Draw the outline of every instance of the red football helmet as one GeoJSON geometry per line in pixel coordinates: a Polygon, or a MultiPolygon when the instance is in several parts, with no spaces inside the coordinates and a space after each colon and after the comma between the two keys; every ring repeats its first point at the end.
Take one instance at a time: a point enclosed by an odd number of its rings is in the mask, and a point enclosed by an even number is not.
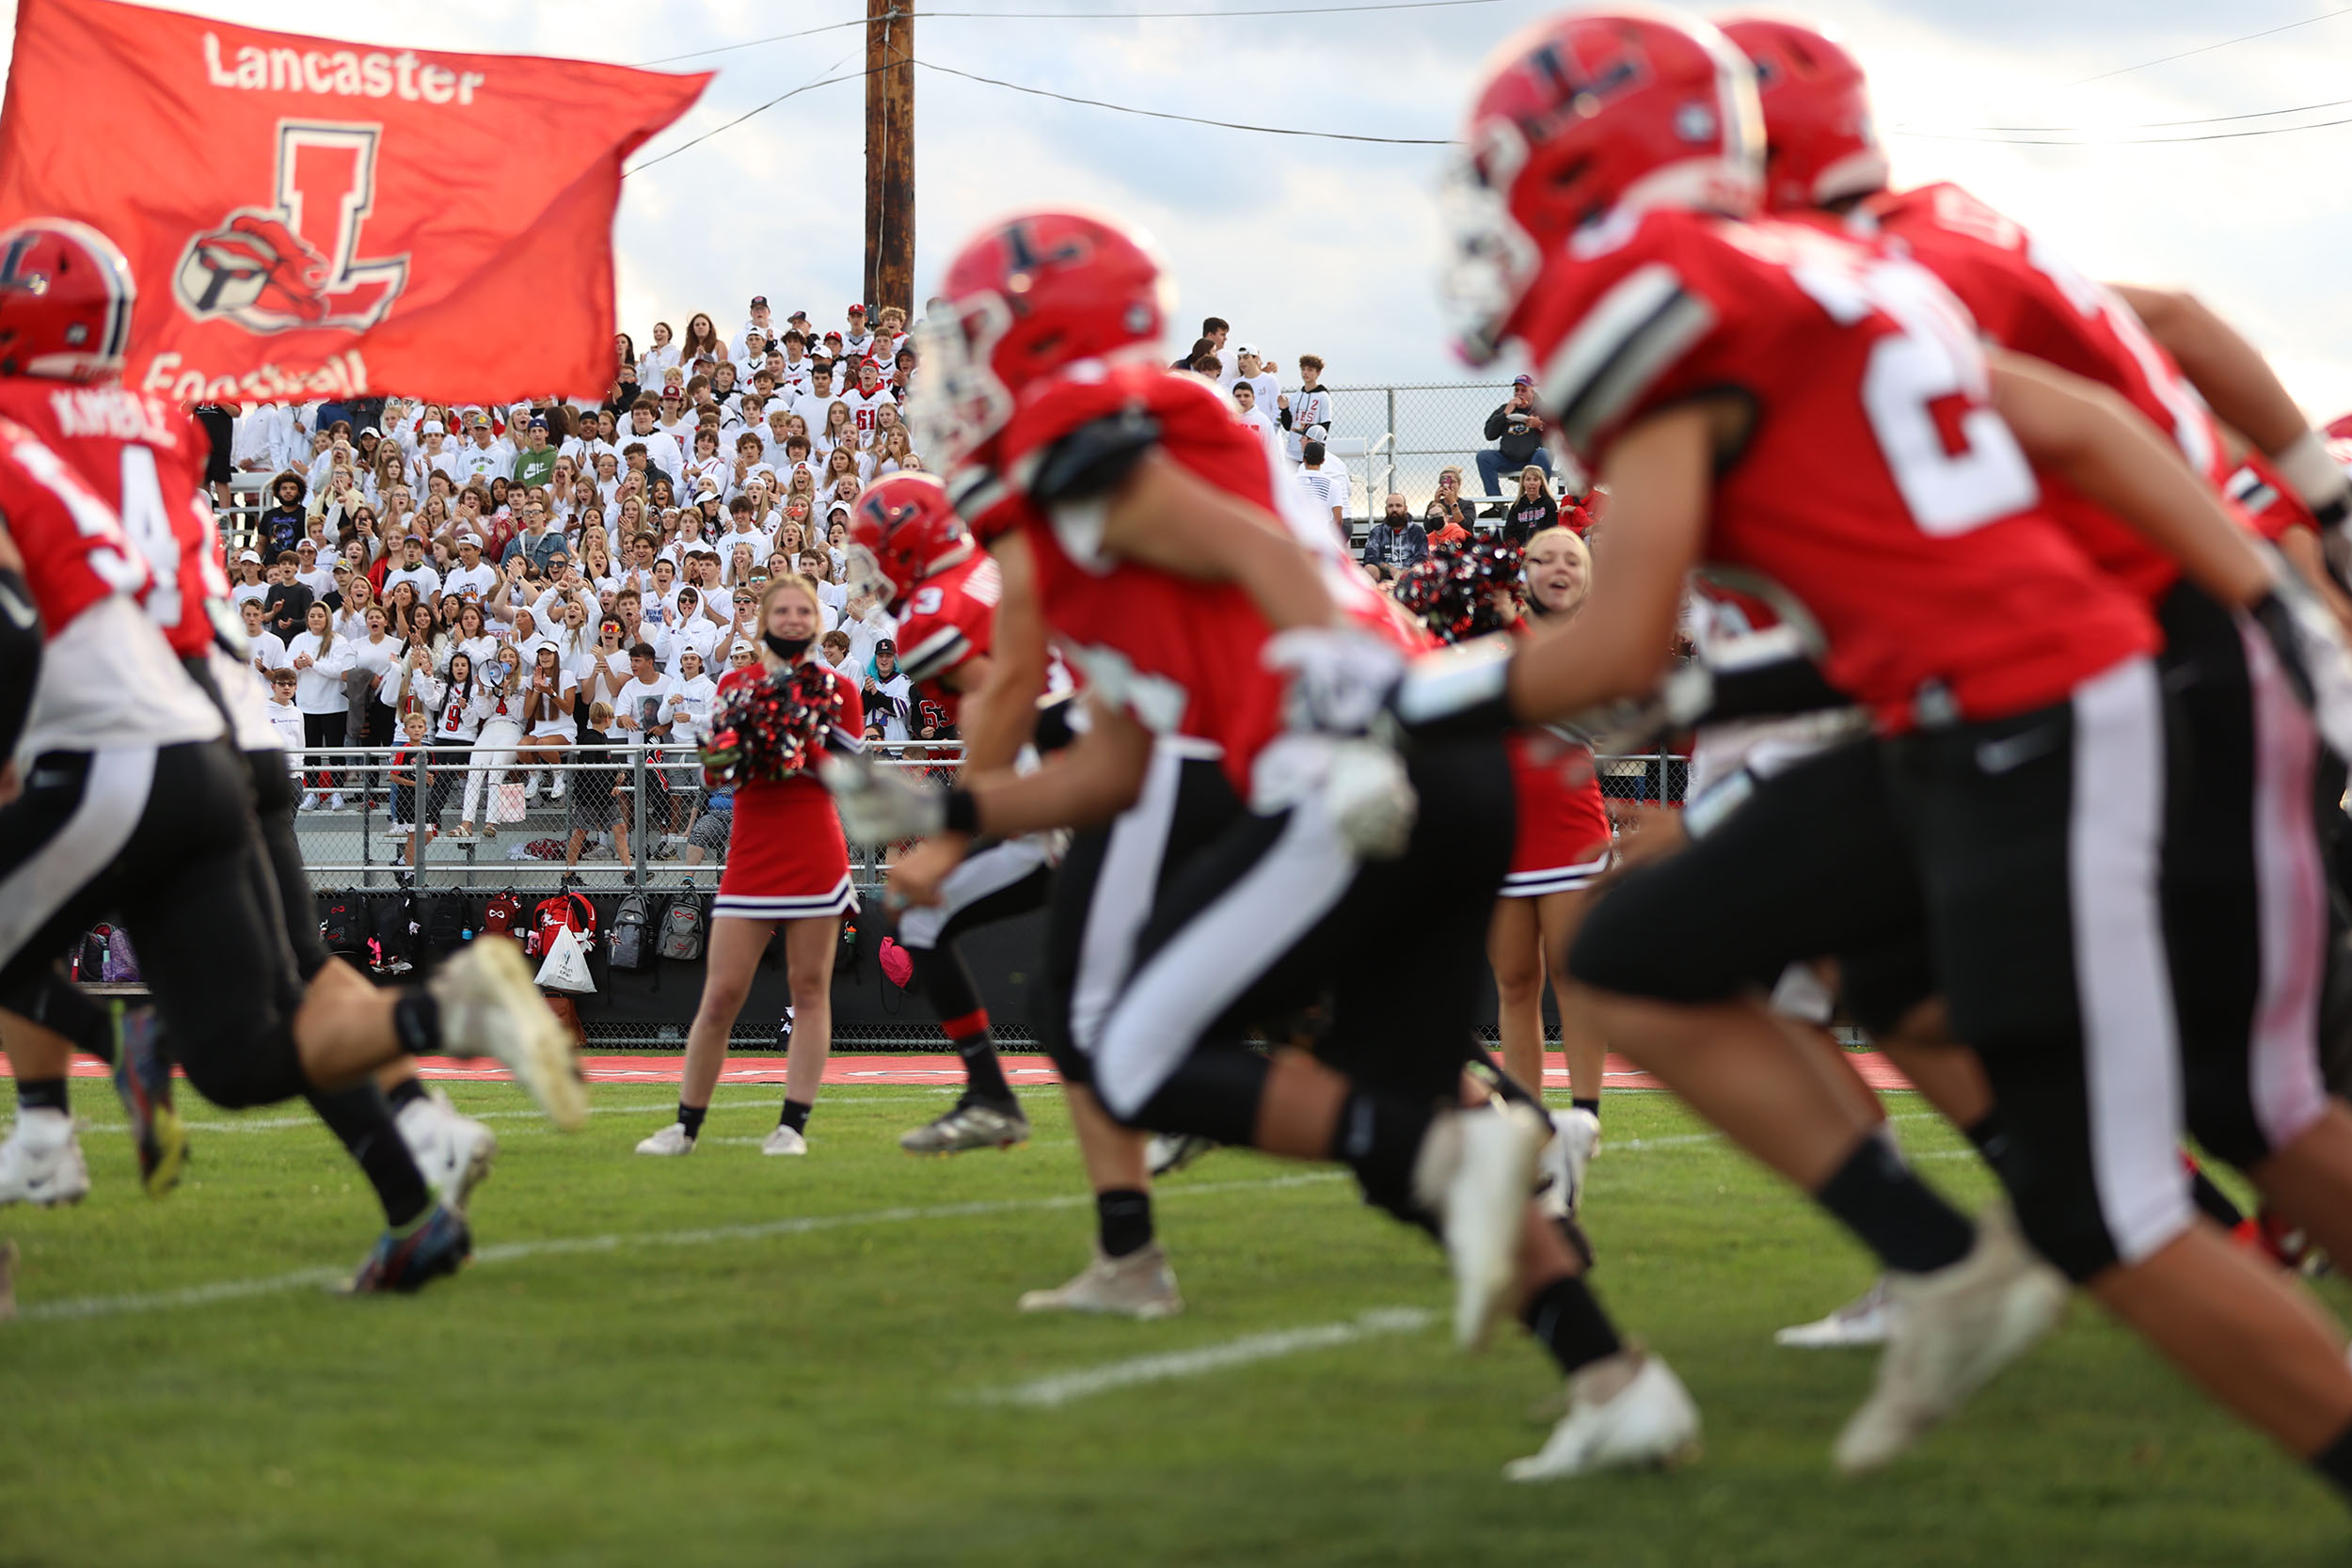
{"type": "Polygon", "coordinates": [[[1708,24],[1661,10],[1614,8],[1570,11],[1522,30],[1490,57],[1460,138],[1468,150],[1449,182],[1456,251],[1445,287],[1457,322],[1457,347],[1467,360],[1481,365],[1496,357],[1544,263],[1564,249],[1602,248],[1628,233],[1645,212],[1661,207],[1699,208],[1746,215],[1758,202],[1762,141],[1752,71],[1738,50],[1708,24]]]}
{"type": "Polygon", "coordinates": [[[0,376],[54,379],[81,383],[110,381],[120,376],[136,291],[130,267],[119,248],[99,230],[74,220],[44,216],[0,230],[0,376]]]}
{"type": "Polygon", "coordinates": [[[975,541],[950,501],[944,483],[929,472],[909,470],[891,473],[865,488],[854,504],[849,532],[846,573],[850,586],[868,589],[885,606],[913,590],[920,581],[972,556],[975,541]]]}
{"type": "Polygon", "coordinates": [[[1867,195],[1887,186],[1888,158],[1876,135],[1863,70],[1836,39],[1802,24],[1758,16],[1724,21],[1721,29],[1749,58],[1755,71],[1767,143],[1764,205],[1773,212],[1812,210],[1845,198],[1867,195]]]}
{"type": "Polygon", "coordinates": [[[925,460],[942,468],[969,460],[1007,422],[1018,393],[1032,381],[1075,361],[1139,351],[1157,343],[1173,300],[1154,245],[1145,233],[1108,215],[1050,210],[1019,214],[993,224],[957,252],[915,341],[920,371],[907,420],[925,460]]]}

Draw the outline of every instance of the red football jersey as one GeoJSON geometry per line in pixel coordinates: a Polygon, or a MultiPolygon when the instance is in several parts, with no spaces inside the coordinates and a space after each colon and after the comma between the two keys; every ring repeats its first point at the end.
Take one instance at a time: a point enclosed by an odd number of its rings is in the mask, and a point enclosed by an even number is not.
{"type": "Polygon", "coordinates": [[[1326,581],[1345,614],[1407,642],[1390,603],[1341,552],[1325,508],[1320,515],[1279,468],[1260,435],[1236,420],[1227,401],[1203,379],[1143,365],[1086,361],[1025,389],[996,444],[1001,478],[961,487],[958,502],[984,536],[1017,522],[1033,543],[1041,611],[1052,633],[1089,688],[1157,734],[1181,736],[1216,745],[1228,778],[1247,796],[1254,757],[1282,728],[1283,680],[1261,661],[1269,626],[1239,586],[1200,582],[1120,560],[1101,546],[1101,509],[1082,504],[1047,508],[1029,493],[1039,466],[1056,443],[1097,420],[1148,417],[1159,449],[1193,473],[1273,515],[1325,562],[1326,581]]]}
{"type": "Polygon", "coordinates": [[[941,679],[977,657],[984,657],[991,651],[995,610],[1002,596],[1002,574],[993,558],[977,554],[917,584],[908,595],[898,628],[898,669],[917,687],[923,699],[940,705],[952,724],[959,710],[958,693],[941,684],[941,679]]]}
{"type": "Polygon", "coordinates": [[[1680,210],[1658,210],[1629,230],[1598,237],[1554,277],[1523,336],[1540,366],[1543,398],[1579,458],[1597,472],[1617,435],[1646,414],[1698,396],[1729,393],[1745,400],[1755,416],[1744,444],[1714,473],[1703,558],[1771,578],[1808,609],[1826,635],[1829,680],[1870,707],[1887,732],[1945,715],[1994,718],[2056,703],[2085,678],[2158,644],[2145,603],[2102,574],[2042,511],[2033,471],[1988,400],[1989,375],[1967,315],[1926,268],[1804,225],[1740,222],[1680,210]]]}
{"type": "MultiPolygon", "coordinates": [[[[1885,235],[1946,283],[1993,342],[2112,388],[2177,445],[2193,467],[2219,489],[2229,467],[2213,418],[2166,351],[2151,338],[2131,309],[2105,287],[2079,273],[2026,230],[1955,185],[1941,183],[1873,198],[1856,210],[1849,225],[1856,233],[1885,235]]],[[[2126,525],[2065,483],[2044,475],[2044,511],[2067,529],[2094,562],[2153,603],[2179,577],[2176,563],[2126,525]]]]}
{"type": "Polygon", "coordinates": [[[42,619],[45,638],[53,641],[90,607],[118,593],[137,597],[151,586],[151,575],[120,529],[116,514],[34,431],[0,414],[0,514],[25,565],[26,583],[42,619]]]}
{"type": "Polygon", "coordinates": [[[2275,544],[2289,529],[2299,528],[2318,532],[2317,520],[2294,489],[2260,453],[2249,450],[2223,483],[2223,493],[2259,535],[2275,544]]]}
{"type": "Polygon", "coordinates": [[[0,413],[33,432],[119,516],[122,532],[151,568],[151,581],[140,600],[177,656],[200,657],[215,640],[214,624],[204,607],[208,600],[226,601],[230,591],[220,560],[221,541],[202,484],[210,440],[191,416],[151,395],[136,394],[118,386],[81,387],[37,379],[0,379],[0,413]]]}

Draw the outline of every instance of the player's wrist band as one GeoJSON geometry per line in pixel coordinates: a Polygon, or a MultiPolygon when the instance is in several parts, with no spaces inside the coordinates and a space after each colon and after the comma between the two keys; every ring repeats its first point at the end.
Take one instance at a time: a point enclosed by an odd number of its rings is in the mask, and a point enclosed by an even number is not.
{"type": "Polygon", "coordinates": [[[1408,665],[1392,699],[1392,711],[1407,730],[1420,735],[1439,732],[1457,735],[1497,731],[1514,723],[1508,694],[1508,673],[1515,650],[1509,638],[1487,637],[1416,659],[1408,665]]]}
{"type": "Polygon", "coordinates": [[[960,785],[949,788],[946,797],[944,824],[945,830],[975,837],[979,832],[978,809],[977,800],[970,791],[960,785]]]}
{"type": "Polygon", "coordinates": [[[2331,502],[2341,505],[2345,498],[2347,484],[2345,473],[2328,451],[2322,436],[2307,428],[2290,444],[2270,457],[2280,475],[2291,484],[2303,503],[2314,509],[2331,502]]]}

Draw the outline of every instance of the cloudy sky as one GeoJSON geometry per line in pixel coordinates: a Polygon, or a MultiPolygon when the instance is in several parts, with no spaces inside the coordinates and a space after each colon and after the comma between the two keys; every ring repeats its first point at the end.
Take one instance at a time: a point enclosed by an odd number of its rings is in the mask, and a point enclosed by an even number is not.
{"type": "MultiPolygon", "coordinates": [[[[1805,13],[1839,27],[1871,71],[1899,182],[1951,178],[2035,228],[2095,275],[2192,287],[2249,330],[2316,418],[2352,410],[2352,294],[2334,271],[2352,250],[2352,124],[2224,139],[2157,141],[2352,119],[2352,16],[2307,0],[1809,0],[1805,13]],[[2204,46],[2267,28],[2288,29],[2218,49],[2204,46]]],[[[1076,199],[1122,211],[1157,233],[1180,277],[1180,318],[1219,313],[1283,363],[1311,348],[1338,384],[1455,380],[1431,284],[1443,244],[1431,193],[1443,150],[1248,134],[1108,113],[918,71],[918,287],[927,290],[954,244],[976,223],[1010,205],[1076,199]]],[[[1506,33],[1544,12],[1530,0],[1315,16],[1312,0],[1270,15],[1275,0],[925,0],[942,9],[992,13],[919,22],[915,57],[1025,85],[1173,113],[1299,129],[1419,138],[1450,135],[1482,56],[1506,33]],[[1224,11],[1224,15],[1145,18],[1138,11],[1224,11]]],[[[862,87],[855,81],[808,91],[629,179],[618,223],[622,325],[635,331],[705,309],[730,331],[755,292],[834,324],[857,291],[862,255],[862,87]]],[[[356,0],[333,10],[336,35],[373,42],[644,63],[857,18],[857,0],[783,6],[757,0],[478,0],[435,8],[356,0]]],[[[674,60],[663,69],[720,71],[700,106],[638,156],[647,161],[793,87],[862,66],[862,30],[850,26],[674,60]]],[[[328,13],[299,0],[222,0],[174,8],[290,31],[318,31],[328,13]]]]}

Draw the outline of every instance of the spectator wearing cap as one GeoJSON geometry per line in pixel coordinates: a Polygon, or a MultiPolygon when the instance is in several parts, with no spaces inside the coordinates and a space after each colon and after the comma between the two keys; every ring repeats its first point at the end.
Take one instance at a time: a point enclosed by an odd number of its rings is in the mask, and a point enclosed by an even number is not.
{"type": "Polygon", "coordinates": [[[1535,407],[1534,378],[1523,373],[1515,379],[1509,399],[1489,415],[1485,426],[1485,439],[1497,445],[1480,450],[1474,457],[1484,494],[1507,496],[1517,490],[1516,474],[1532,464],[1549,476],[1552,463],[1542,439],[1547,423],[1535,407]],[[1506,484],[1504,475],[1515,477],[1506,484]]]}
{"type": "Polygon", "coordinates": [[[512,472],[515,450],[497,436],[486,414],[478,411],[469,417],[467,423],[467,443],[456,455],[454,477],[461,486],[479,481],[486,483],[492,477],[502,477],[512,472]]]}
{"type": "Polygon", "coordinates": [[[420,424],[417,451],[408,462],[412,483],[421,493],[428,487],[433,474],[439,473],[453,483],[456,471],[456,455],[447,449],[445,426],[440,420],[428,418],[420,424]]]}
{"type": "Polygon", "coordinates": [[[248,601],[258,604],[266,599],[269,584],[264,578],[261,554],[256,549],[247,548],[239,553],[236,560],[237,579],[231,589],[231,602],[240,608],[248,601]]]}
{"type": "Polygon", "coordinates": [[[1428,541],[1422,526],[1411,517],[1406,498],[1392,492],[1386,498],[1383,515],[1367,533],[1360,558],[1362,565],[1378,580],[1391,580],[1428,556],[1428,541]]]}
{"type": "Polygon", "coordinates": [[[848,405],[860,449],[869,445],[877,431],[881,407],[896,404],[894,394],[883,383],[881,368],[871,357],[856,360],[856,384],[842,394],[839,401],[848,405]]]}
{"type": "Polygon", "coordinates": [[[1258,348],[1251,342],[1234,344],[1231,356],[1220,354],[1220,359],[1230,361],[1220,379],[1220,385],[1227,389],[1245,382],[1251,386],[1256,405],[1265,416],[1271,427],[1280,396],[1279,381],[1272,367],[1263,360],[1258,348]]]}
{"type": "Polygon", "coordinates": [[[332,569],[335,559],[330,553],[322,562],[319,543],[315,537],[305,537],[295,546],[296,562],[294,580],[310,590],[314,600],[325,600],[336,591],[332,569]]]}
{"type": "Polygon", "coordinates": [[[1301,444],[1301,465],[1296,477],[1320,506],[1327,508],[1331,522],[1344,545],[1348,537],[1343,510],[1349,495],[1349,478],[1343,466],[1327,460],[1327,432],[1320,424],[1308,428],[1301,444]]]}
{"type": "Polygon", "coordinates": [[[516,486],[522,488],[545,486],[552,476],[557,454],[549,443],[548,420],[534,415],[523,422],[519,445],[508,475],[516,486]]]}
{"type": "Polygon", "coordinates": [[[1320,383],[1325,362],[1317,356],[1306,353],[1298,357],[1301,385],[1297,391],[1277,396],[1277,420],[1285,433],[1287,451],[1293,462],[1303,462],[1304,434],[1312,427],[1322,426],[1327,446],[1333,420],[1334,405],[1329,392],[1320,383]]]}
{"type": "Polygon", "coordinates": [[[411,583],[420,600],[430,603],[441,589],[439,572],[425,560],[426,541],[421,533],[411,532],[403,543],[403,552],[400,564],[387,571],[382,587],[388,595],[399,583],[411,583]]]}
{"type": "Polygon", "coordinates": [[[872,348],[873,339],[867,325],[867,312],[863,303],[852,303],[847,309],[847,330],[841,337],[841,350],[854,362],[868,356],[872,348]]]}
{"type": "Polygon", "coordinates": [[[470,599],[481,599],[489,595],[501,579],[499,570],[484,559],[484,541],[477,531],[460,532],[456,541],[458,562],[448,571],[439,587],[442,593],[470,599]]]}
{"type": "Polygon", "coordinates": [[[729,343],[729,358],[739,365],[753,362],[755,356],[751,350],[749,340],[755,332],[763,345],[778,337],[780,332],[771,323],[771,314],[767,296],[755,293],[749,302],[749,320],[733,336],[729,343]]]}
{"type": "Polygon", "coordinates": [[[872,666],[861,688],[867,739],[902,742],[910,738],[908,724],[913,704],[912,685],[897,666],[895,640],[882,636],[872,643],[872,666]]]}

